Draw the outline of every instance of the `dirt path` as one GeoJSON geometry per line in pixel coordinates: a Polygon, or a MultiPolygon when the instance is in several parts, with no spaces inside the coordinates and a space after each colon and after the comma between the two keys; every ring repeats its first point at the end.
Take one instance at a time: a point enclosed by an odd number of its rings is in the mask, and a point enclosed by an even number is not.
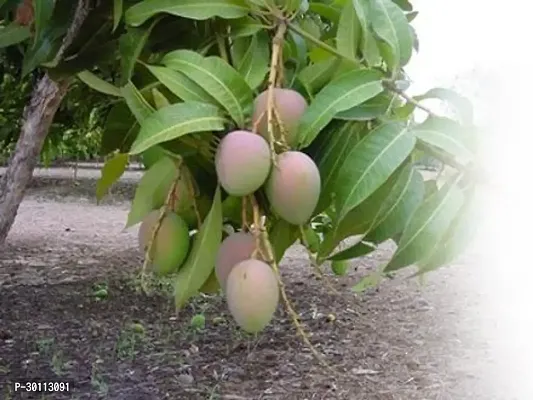
{"type": "MultiPolygon", "coordinates": [[[[357,263],[348,276],[341,279],[330,278],[341,295],[335,295],[312,277],[304,255],[298,247],[291,248],[284,260],[282,270],[305,327],[312,333],[311,340],[343,376],[336,377],[315,362],[310,353],[296,336],[287,315],[280,309],[274,323],[256,340],[241,333],[228,317],[223,299],[216,296],[198,299],[175,319],[166,285],[149,299],[140,295],[133,274],[141,261],[136,242],[136,229],[122,231],[133,190],[127,183],[117,186],[104,205],[96,206],[90,195],[95,182],[85,180],[75,186],[72,181],[50,178],[36,180],[21,208],[7,246],[0,254],[0,383],[30,379],[70,381],[72,393],[38,398],[117,399],[288,399],[421,400],[425,399],[530,400],[516,395],[501,380],[495,337],[486,334],[497,321],[487,318],[482,306],[485,294],[478,282],[482,248],[478,243],[460,265],[431,274],[424,286],[401,279],[387,282],[378,290],[359,297],[350,293],[350,287],[389,256],[392,249],[390,244],[357,263]],[[206,330],[193,329],[189,323],[191,316],[202,311],[206,318],[206,330]],[[103,300],[95,296],[104,288],[108,294],[103,300]]],[[[4,398],[33,398],[13,396],[7,385],[2,388],[4,398]]]]}

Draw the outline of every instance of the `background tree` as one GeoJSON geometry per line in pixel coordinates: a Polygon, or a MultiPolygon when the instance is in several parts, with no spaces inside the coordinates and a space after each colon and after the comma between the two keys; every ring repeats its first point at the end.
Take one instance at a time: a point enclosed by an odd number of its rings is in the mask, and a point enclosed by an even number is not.
{"type": "Polygon", "coordinates": [[[138,186],[126,226],[142,223],[140,240],[146,256],[142,271],[173,275],[178,310],[199,291],[222,285],[233,315],[242,326],[257,332],[270,320],[272,309],[245,309],[243,296],[265,290],[262,304],[277,304],[277,288],[297,327],[299,322],[287,297],[277,267],[287,248],[299,239],[308,248],[311,263],[319,274],[326,260],[341,274],[347,261],[372,252],[381,243],[392,238],[399,246],[392,257],[380,270],[360,284],[373,284],[401,269],[416,264],[421,274],[451,262],[465,247],[471,232],[470,220],[474,206],[477,134],[469,101],[449,89],[436,88],[413,98],[404,93],[410,82],[404,71],[419,41],[410,22],[418,15],[407,0],[304,1],[300,0],[156,0],[100,2],[79,1],[74,8],[60,1],[35,3],[34,18],[21,20],[20,11],[28,2],[13,8],[13,2],[3,1],[4,28],[0,31],[0,44],[18,45],[23,50],[22,77],[38,66],[46,71],[34,90],[8,171],[0,183],[0,241],[4,241],[56,109],[75,78],[112,98],[102,137],[102,152],[109,155],[96,191],[99,200],[124,171],[130,157],[142,155],[148,168],[138,186]],[[415,163],[427,154],[445,164],[447,172],[438,178],[424,179],[415,163]],[[437,114],[422,104],[429,98],[441,99],[451,107],[451,115],[437,114]],[[248,268],[234,266],[237,260],[221,262],[225,255],[240,250],[248,268]],[[238,233],[253,238],[251,248],[245,238],[229,251],[225,245],[238,233]],[[356,236],[359,240],[349,248],[338,250],[343,240],[356,236]],[[421,123],[413,119],[416,107],[427,115],[421,123]]]}

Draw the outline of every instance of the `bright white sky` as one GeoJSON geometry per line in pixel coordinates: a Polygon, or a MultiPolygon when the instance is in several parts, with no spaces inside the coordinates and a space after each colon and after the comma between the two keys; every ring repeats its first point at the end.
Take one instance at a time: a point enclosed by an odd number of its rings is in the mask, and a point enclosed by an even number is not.
{"type": "Polygon", "coordinates": [[[471,267],[479,277],[479,284],[487,294],[484,299],[486,313],[497,321],[487,334],[496,345],[501,363],[495,372],[497,379],[514,387],[508,397],[523,400],[533,398],[533,242],[533,195],[533,155],[531,119],[533,115],[533,22],[530,2],[523,0],[412,0],[414,7],[420,12],[413,24],[420,39],[420,53],[414,56],[407,70],[415,85],[408,91],[419,95],[434,86],[464,86],[468,95],[468,88],[479,86],[482,93],[472,100],[483,116],[482,124],[485,128],[484,157],[485,165],[496,185],[483,196],[483,205],[488,211],[481,227],[481,248],[487,262],[483,265],[471,267]]]}

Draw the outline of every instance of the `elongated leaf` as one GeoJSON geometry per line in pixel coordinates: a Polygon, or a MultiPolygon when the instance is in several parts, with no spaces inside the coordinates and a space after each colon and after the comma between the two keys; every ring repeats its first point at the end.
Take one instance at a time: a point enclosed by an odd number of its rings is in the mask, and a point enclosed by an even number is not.
{"type": "Polygon", "coordinates": [[[168,100],[164,95],[164,94],[160,92],[157,88],[153,88],[152,91],[152,96],[154,101],[154,105],[156,109],[160,109],[168,106],[172,104],[168,100]]]}
{"type": "Polygon", "coordinates": [[[145,119],[141,124],[141,129],[129,153],[132,154],[138,154],[155,145],[172,140],[190,133],[213,131],[220,131],[224,129],[226,120],[217,107],[209,104],[194,102],[176,103],[156,111],[145,119]]]}
{"type": "Polygon", "coordinates": [[[30,29],[26,26],[20,26],[14,22],[4,27],[0,27],[0,48],[4,48],[24,41],[31,37],[31,33],[30,29]]]}
{"type": "Polygon", "coordinates": [[[361,27],[361,34],[360,49],[369,66],[375,66],[380,64],[381,58],[378,46],[371,29],[369,17],[369,6],[370,8],[369,0],[352,0],[353,5],[361,27]]]}
{"type": "Polygon", "coordinates": [[[214,104],[218,104],[218,102],[211,97],[204,89],[182,73],[166,67],[146,65],[150,72],[166,87],[174,94],[182,100],[185,101],[193,101],[214,104]]]}
{"type": "Polygon", "coordinates": [[[119,102],[113,106],[107,116],[102,135],[101,149],[101,153],[105,155],[109,154],[117,150],[123,153],[127,153],[129,150],[139,130],[140,126],[131,112],[127,104],[123,102],[119,102]]]}
{"type": "Polygon", "coordinates": [[[321,146],[317,152],[316,162],[319,169],[322,182],[322,186],[320,198],[314,214],[321,212],[330,205],[333,193],[339,172],[347,156],[360,140],[361,127],[359,124],[347,123],[342,126],[338,129],[336,125],[326,131],[324,137],[325,143],[321,146]]]}
{"type": "Polygon", "coordinates": [[[363,256],[368,254],[374,251],[377,247],[371,243],[361,241],[348,248],[338,252],[331,256],[326,259],[333,261],[338,261],[349,260],[363,256]]]}
{"type": "Polygon", "coordinates": [[[34,23],[35,27],[34,40],[34,45],[38,42],[42,35],[44,28],[49,22],[52,16],[54,9],[55,4],[55,0],[42,0],[33,2],[34,12],[34,23]]]}
{"type": "Polygon", "coordinates": [[[139,123],[141,123],[152,114],[155,110],[148,102],[146,99],[133,83],[130,80],[126,85],[121,88],[121,92],[128,106],[135,117],[139,123]]]}
{"type": "Polygon", "coordinates": [[[77,73],[77,77],[88,86],[95,90],[105,94],[118,97],[123,97],[120,89],[112,84],[104,80],[93,73],[87,70],[77,73]]]}
{"type": "Polygon", "coordinates": [[[181,309],[191,297],[195,295],[213,271],[215,264],[218,249],[222,240],[223,222],[222,214],[221,191],[219,186],[217,186],[212,205],[210,210],[206,218],[195,237],[190,253],[185,263],[180,269],[177,275],[174,283],[175,305],[177,310],[181,309]]]}
{"type": "Polygon", "coordinates": [[[446,265],[452,262],[467,249],[473,238],[476,232],[480,214],[480,208],[471,197],[467,199],[461,209],[450,225],[442,240],[437,243],[433,250],[427,258],[419,263],[419,269],[415,276],[421,275],[446,265]]]}
{"type": "Polygon", "coordinates": [[[336,115],[335,119],[350,121],[369,121],[385,114],[392,102],[392,96],[386,93],[382,93],[371,99],[359,105],[347,110],[341,112],[336,115]]]}
{"type": "Polygon", "coordinates": [[[372,0],[370,4],[368,17],[373,31],[376,35],[388,45],[387,51],[382,54],[387,61],[388,66],[391,70],[395,70],[400,66],[406,65],[411,58],[413,46],[413,41],[410,30],[408,20],[400,7],[391,0],[372,0]]]}
{"type": "Polygon", "coordinates": [[[141,52],[145,46],[149,36],[153,28],[159,20],[155,19],[149,26],[136,28],[128,27],[126,32],[120,37],[119,42],[120,62],[121,68],[120,85],[122,86],[126,84],[132,77],[134,69],[141,52]]]}
{"type": "Polygon", "coordinates": [[[365,240],[378,244],[392,237],[402,231],[415,211],[420,205],[424,198],[425,188],[423,178],[421,174],[415,169],[410,164],[402,173],[398,180],[391,190],[387,198],[382,204],[378,213],[374,219],[368,233],[365,236],[365,240]]]}
{"type": "Polygon", "coordinates": [[[293,225],[283,220],[277,219],[269,231],[269,237],[275,254],[276,262],[280,262],[288,248],[295,243],[299,236],[299,230],[298,226],[293,225]]]}
{"type": "Polygon", "coordinates": [[[311,2],[309,6],[310,11],[330,21],[334,24],[337,25],[340,18],[341,13],[341,9],[337,7],[316,2],[311,2]]]}
{"type": "Polygon", "coordinates": [[[354,7],[351,1],[347,1],[343,9],[343,11],[340,17],[336,37],[336,46],[339,53],[351,59],[356,60],[359,58],[358,53],[359,46],[362,36],[362,28],[354,7]]]}
{"type": "Polygon", "coordinates": [[[231,28],[230,33],[231,38],[239,38],[252,36],[268,27],[250,16],[245,16],[245,17],[228,21],[231,28]]]}
{"type": "Polygon", "coordinates": [[[319,133],[335,116],[338,113],[356,106],[364,102],[384,91],[380,80],[382,76],[380,72],[373,70],[361,69],[346,73],[332,81],[319,92],[306,110],[301,120],[299,128],[299,138],[300,148],[309,146],[319,133]]]}
{"type": "Polygon", "coordinates": [[[123,12],[123,0],[112,0],[114,1],[113,6],[113,32],[115,31],[119,24],[122,18],[123,12]]]}
{"type": "Polygon", "coordinates": [[[360,235],[364,235],[370,228],[380,210],[381,206],[388,197],[399,177],[402,177],[403,168],[400,168],[392,173],[384,183],[359,205],[353,209],[340,219],[334,219],[333,228],[325,234],[322,244],[318,253],[320,259],[329,255],[341,241],[351,236],[360,235]]]}
{"type": "Polygon", "coordinates": [[[466,143],[469,139],[464,131],[463,127],[454,121],[447,118],[430,116],[424,122],[413,127],[413,132],[418,139],[432,146],[434,146],[444,151],[450,155],[460,160],[460,162],[466,163],[470,161],[474,158],[474,154],[468,149],[466,143]]]}
{"type": "Polygon", "coordinates": [[[29,47],[24,54],[22,66],[22,77],[26,76],[37,67],[53,59],[60,47],[62,41],[61,38],[65,30],[60,26],[50,26],[49,24],[43,32],[40,38],[35,42],[33,46],[29,47]]]}
{"type": "Polygon", "coordinates": [[[126,229],[137,224],[143,220],[151,211],[162,206],[164,204],[158,204],[162,192],[169,189],[172,183],[177,177],[178,171],[174,162],[169,157],[164,157],[159,160],[146,171],[139,182],[137,186],[130,210],[128,214],[126,229]]]}
{"type": "Polygon", "coordinates": [[[402,10],[407,11],[412,11],[413,9],[413,7],[409,0],[393,0],[393,2],[399,6],[402,10]]]}
{"type": "Polygon", "coordinates": [[[270,58],[270,47],[268,35],[264,32],[260,32],[252,37],[250,44],[240,63],[237,66],[237,70],[244,78],[250,87],[250,88],[255,89],[262,83],[266,74],[269,70],[270,58]]]}
{"type": "Polygon", "coordinates": [[[191,19],[200,20],[207,20],[215,17],[219,17],[225,19],[234,19],[243,17],[250,11],[244,0],[145,0],[128,8],[125,14],[126,23],[133,26],[138,26],[157,14],[164,13],[191,19]]]}
{"type": "Polygon", "coordinates": [[[106,161],[101,171],[101,176],[97,182],[96,187],[96,197],[98,202],[103,198],[111,186],[122,176],[125,171],[128,164],[129,158],[128,154],[118,153],[106,161]]]}
{"type": "Polygon", "coordinates": [[[400,238],[397,249],[392,258],[383,271],[387,272],[394,271],[406,267],[423,260],[429,255],[436,244],[441,241],[451,223],[461,208],[464,202],[464,197],[463,193],[456,182],[452,182],[424,202],[414,213],[400,238]]]}
{"type": "Polygon", "coordinates": [[[341,62],[339,58],[335,57],[330,57],[328,59],[310,64],[303,68],[298,74],[298,78],[311,94],[313,94],[323,88],[331,79],[341,62]]]}
{"type": "Polygon", "coordinates": [[[245,108],[253,101],[253,94],[252,90],[245,80],[235,69],[222,59],[214,56],[204,57],[190,50],[179,50],[167,53],[161,62],[168,67],[183,73],[201,87],[219,102],[220,106],[226,109],[229,114],[239,127],[243,127],[245,122],[245,108]]]}
{"type": "Polygon", "coordinates": [[[409,155],[413,151],[416,140],[406,125],[398,122],[382,124],[369,133],[352,151],[348,156],[340,172],[335,186],[337,210],[339,219],[343,218],[349,211],[357,206],[369,196],[380,186],[384,183],[409,155]]]}

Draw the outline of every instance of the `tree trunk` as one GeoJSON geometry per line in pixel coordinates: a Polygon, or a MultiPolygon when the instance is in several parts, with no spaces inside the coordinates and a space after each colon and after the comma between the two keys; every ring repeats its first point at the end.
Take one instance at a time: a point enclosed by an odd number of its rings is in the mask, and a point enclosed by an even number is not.
{"type": "Polygon", "coordinates": [[[21,132],[14,151],[9,161],[7,169],[4,175],[0,177],[0,247],[5,241],[9,231],[13,224],[27,187],[30,182],[47,134],[56,112],[69,87],[69,81],[65,80],[58,83],[45,74],[38,83],[32,94],[30,101],[24,111],[24,118],[21,132]]]}

